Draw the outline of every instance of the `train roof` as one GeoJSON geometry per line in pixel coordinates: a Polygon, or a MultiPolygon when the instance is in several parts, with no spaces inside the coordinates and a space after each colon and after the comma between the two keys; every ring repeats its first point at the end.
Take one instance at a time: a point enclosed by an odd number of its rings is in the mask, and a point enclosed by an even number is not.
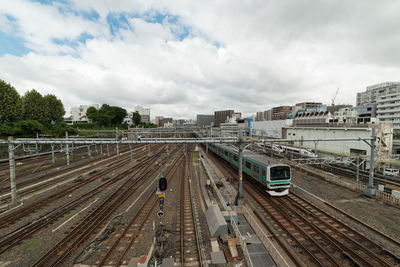
{"type": "MultiPolygon", "coordinates": [[[[264,165],[262,166],[273,164],[285,164],[282,160],[271,157],[265,155],[257,154],[253,152],[248,150],[244,150],[243,153],[243,157],[260,165],[264,165]]],[[[237,149],[236,149],[231,146],[224,144],[218,144],[217,146],[229,151],[233,151],[236,153],[237,153],[237,149]]]]}

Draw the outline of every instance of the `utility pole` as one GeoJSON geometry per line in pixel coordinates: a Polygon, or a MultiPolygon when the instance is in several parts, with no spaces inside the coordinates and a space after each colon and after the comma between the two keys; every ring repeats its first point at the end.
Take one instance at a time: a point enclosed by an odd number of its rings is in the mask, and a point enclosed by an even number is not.
{"type": "MultiPolygon", "coordinates": [[[[66,144],[66,155],[67,165],[70,165],[70,159],[69,150],[69,146],[67,142],[66,144]]],[[[66,140],[68,140],[68,132],[64,133],[66,134],[66,140]]]]}
{"type": "Polygon", "coordinates": [[[52,161],[53,165],[55,162],[55,157],[54,146],[56,145],[52,144],[51,146],[52,150],[52,161]]]}
{"type": "Polygon", "coordinates": [[[372,128],[372,134],[371,138],[372,138],[370,146],[371,147],[370,158],[370,165],[369,180],[368,185],[364,192],[366,195],[370,196],[374,196],[376,192],[376,188],[375,190],[373,183],[374,173],[374,154],[375,150],[376,134],[376,128],[372,128]]]}
{"type": "Polygon", "coordinates": [[[8,137],[9,160],[10,170],[11,193],[11,203],[14,208],[17,204],[16,184],[15,164],[15,150],[13,142],[12,144],[13,138],[14,137],[8,137]]]}
{"type": "Polygon", "coordinates": [[[242,144],[243,134],[242,129],[239,129],[239,133],[238,152],[238,174],[239,178],[238,183],[238,191],[237,195],[235,199],[235,205],[237,206],[239,205],[239,201],[242,197],[242,188],[243,190],[242,181],[243,177],[242,164],[242,144]]]}
{"type": "Polygon", "coordinates": [[[131,143],[129,146],[130,150],[130,154],[131,162],[135,161],[134,160],[134,158],[133,151],[131,143]]]}

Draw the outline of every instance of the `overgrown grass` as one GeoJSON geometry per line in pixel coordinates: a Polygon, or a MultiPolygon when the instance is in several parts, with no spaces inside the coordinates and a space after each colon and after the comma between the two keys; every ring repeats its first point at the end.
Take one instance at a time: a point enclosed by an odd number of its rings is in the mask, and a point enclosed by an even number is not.
{"type": "Polygon", "coordinates": [[[33,240],[29,240],[21,246],[21,251],[22,253],[31,252],[36,250],[42,247],[44,241],[36,239],[31,239],[33,240]]]}
{"type": "Polygon", "coordinates": [[[193,152],[192,155],[192,161],[194,162],[198,162],[199,156],[198,157],[198,152],[193,152]]]}

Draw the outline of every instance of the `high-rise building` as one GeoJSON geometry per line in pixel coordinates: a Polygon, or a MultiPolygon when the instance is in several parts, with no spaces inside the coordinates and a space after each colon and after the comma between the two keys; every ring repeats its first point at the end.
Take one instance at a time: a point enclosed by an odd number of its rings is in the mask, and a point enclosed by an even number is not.
{"type": "Polygon", "coordinates": [[[357,106],[363,106],[373,104],[377,104],[377,101],[379,97],[394,93],[399,93],[400,91],[400,82],[384,82],[386,83],[374,84],[376,85],[367,86],[366,91],[357,93],[357,106]]]}
{"type": "MultiPolygon", "coordinates": [[[[376,105],[376,116],[380,123],[393,123],[393,130],[400,130],[400,82],[384,82],[386,83],[375,84],[377,85],[368,86],[366,92],[357,93],[357,106],[370,106],[376,105]]],[[[371,111],[374,109],[371,107],[371,111]]]]}
{"type": "Polygon", "coordinates": [[[264,121],[265,120],[264,117],[264,112],[257,112],[256,115],[256,121],[264,121]]]}
{"type": "Polygon", "coordinates": [[[214,115],[210,115],[198,114],[197,117],[197,126],[199,127],[203,127],[212,126],[214,123],[214,115]]]}
{"type": "Polygon", "coordinates": [[[271,121],[272,119],[272,110],[270,109],[271,110],[264,111],[264,120],[267,121],[271,121]]]}
{"type": "Polygon", "coordinates": [[[150,122],[150,108],[145,108],[141,106],[137,105],[135,108],[135,112],[138,112],[141,117],[141,122],[149,124],[150,122]]]}
{"type": "Polygon", "coordinates": [[[285,120],[287,116],[287,114],[291,111],[291,107],[289,106],[278,106],[280,107],[276,107],[272,108],[272,120],[285,120]]]}
{"type": "Polygon", "coordinates": [[[234,110],[224,110],[222,111],[216,111],[214,112],[215,122],[215,126],[218,127],[219,127],[221,123],[224,123],[231,118],[233,113],[234,113],[234,110]]]}

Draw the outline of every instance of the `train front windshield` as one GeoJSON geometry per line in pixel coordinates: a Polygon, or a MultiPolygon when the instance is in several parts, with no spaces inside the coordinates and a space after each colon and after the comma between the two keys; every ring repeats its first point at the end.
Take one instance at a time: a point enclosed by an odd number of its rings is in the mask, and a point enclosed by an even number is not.
{"type": "Polygon", "coordinates": [[[270,170],[270,180],[285,180],[290,179],[290,167],[288,166],[278,166],[274,167],[271,167],[270,170]]]}

